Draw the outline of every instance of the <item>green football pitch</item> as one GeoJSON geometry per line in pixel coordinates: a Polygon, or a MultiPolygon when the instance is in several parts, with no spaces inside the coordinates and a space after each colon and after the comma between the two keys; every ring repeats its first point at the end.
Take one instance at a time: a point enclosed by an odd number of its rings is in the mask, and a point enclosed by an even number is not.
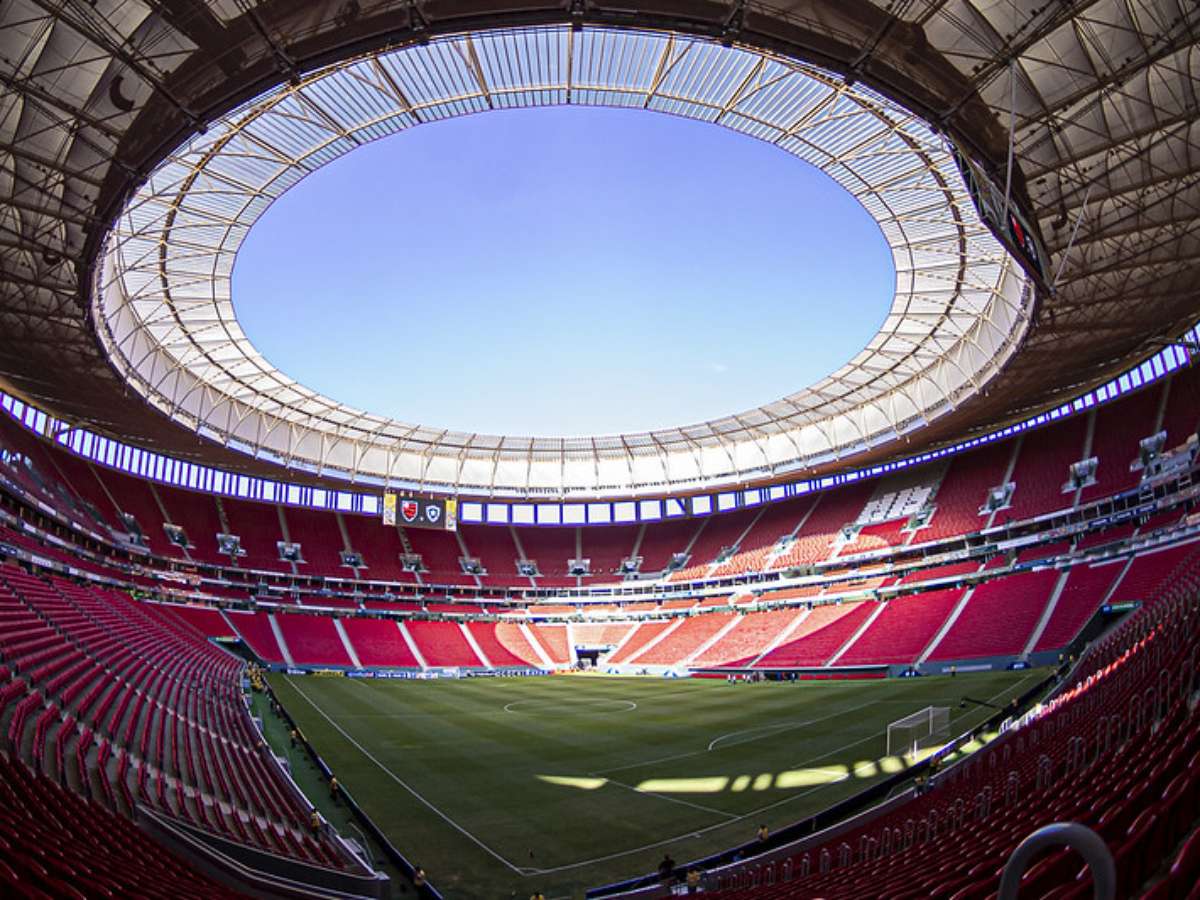
{"type": "Polygon", "coordinates": [[[951,734],[959,734],[988,717],[987,707],[958,707],[963,695],[1000,704],[1033,686],[1046,673],[1037,670],[895,680],[738,684],[715,680],[577,677],[409,681],[270,676],[276,694],[354,798],[411,861],[423,867],[446,898],[527,898],[535,888],[550,898],[581,896],[586,888],[654,870],[665,851],[680,863],[752,839],[759,823],[777,829],[842,799],[903,766],[886,755],[886,724],[929,705],[951,707],[951,734]]]}

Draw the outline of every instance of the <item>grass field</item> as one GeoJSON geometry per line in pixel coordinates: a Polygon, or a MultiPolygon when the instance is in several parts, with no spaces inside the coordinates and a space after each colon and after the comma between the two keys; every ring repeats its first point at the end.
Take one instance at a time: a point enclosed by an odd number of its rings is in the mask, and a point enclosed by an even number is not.
{"type": "Polygon", "coordinates": [[[726,685],[723,681],[569,677],[410,681],[270,676],[276,694],[357,801],[411,861],[424,867],[445,897],[476,900],[527,896],[538,888],[550,898],[581,896],[585,888],[654,870],[666,849],[680,862],[749,840],[761,822],[775,830],[849,795],[902,765],[886,756],[886,723],[929,705],[949,706],[955,735],[986,718],[989,709],[957,707],[963,694],[1001,704],[1031,686],[1045,674],[1039,670],[868,682],[811,682],[726,685]]]}

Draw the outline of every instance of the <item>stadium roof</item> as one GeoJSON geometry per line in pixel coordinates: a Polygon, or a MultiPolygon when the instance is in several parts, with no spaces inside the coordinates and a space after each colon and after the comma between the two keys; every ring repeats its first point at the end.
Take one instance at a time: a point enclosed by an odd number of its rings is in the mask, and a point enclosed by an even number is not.
{"type": "Polygon", "coordinates": [[[1180,331],[1197,315],[1200,253],[1200,50],[1200,10],[1185,0],[1105,0],[1061,4],[837,0],[772,7],[751,3],[527,4],[436,3],[99,0],[95,5],[16,0],[0,10],[0,222],[0,384],[63,418],[177,455],[262,473],[281,458],[304,470],[398,477],[441,489],[623,492],[685,488],[709,480],[748,480],[896,454],[898,434],[942,414],[903,442],[904,450],[1021,415],[1102,379],[1180,331]],[[513,102],[590,102],[594,102],[639,102],[768,136],[857,122],[867,155],[836,144],[832,158],[796,142],[843,181],[874,186],[854,191],[883,224],[892,249],[920,248],[901,273],[946,261],[947,227],[964,242],[955,256],[963,267],[936,306],[924,307],[929,283],[900,284],[897,313],[854,365],[800,397],[698,428],[586,442],[500,439],[407,429],[336,407],[278,376],[250,347],[228,315],[227,276],[235,244],[275,190],[365,137],[435,115],[513,102]],[[916,110],[1010,191],[1015,207],[1032,212],[1050,254],[1047,280],[1058,282],[1033,308],[1015,289],[1018,273],[971,216],[943,145],[903,109],[916,110]],[[926,233],[909,207],[886,210],[887,168],[900,145],[945,198],[926,233]],[[799,72],[818,100],[793,107],[793,120],[750,111],[799,72]],[[800,441],[778,423],[798,410],[839,423],[800,441]],[[307,84],[310,72],[376,51],[327,78],[307,84]],[[110,226],[127,203],[130,210],[106,247],[110,226]],[[260,104],[251,101],[283,82],[290,86],[260,104]],[[847,114],[823,117],[820,97],[847,114]],[[501,26],[525,30],[489,36],[481,30],[501,26]],[[215,440],[201,442],[171,416],[215,440]],[[202,237],[190,255],[184,229],[202,237]],[[670,442],[687,449],[669,465],[670,442]],[[405,74],[400,59],[422,61],[405,74]]]}

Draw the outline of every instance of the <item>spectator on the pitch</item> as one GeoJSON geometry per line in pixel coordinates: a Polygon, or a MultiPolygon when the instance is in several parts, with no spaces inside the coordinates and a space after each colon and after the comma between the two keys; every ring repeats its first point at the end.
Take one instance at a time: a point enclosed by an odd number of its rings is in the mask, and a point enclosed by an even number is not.
{"type": "Polygon", "coordinates": [[[544,894],[540,891],[535,890],[530,896],[530,900],[545,900],[544,894]]]}
{"type": "Polygon", "coordinates": [[[766,842],[769,838],[769,827],[764,823],[759,825],[757,832],[757,841],[761,844],[766,842]]]}
{"type": "Polygon", "coordinates": [[[335,803],[339,801],[340,797],[340,786],[336,776],[331,776],[329,784],[330,797],[335,803]]]}
{"type": "Polygon", "coordinates": [[[427,883],[426,873],[422,867],[418,866],[414,868],[413,879],[413,884],[419,894],[425,887],[427,883]]]}
{"type": "Polygon", "coordinates": [[[666,882],[671,879],[675,869],[675,862],[667,852],[658,866],[658,873],[661,881],[666,882]]]}
{"type": "Polygon", "coordinates": [[[292,728],[289,735],[290,739],[291,747],[295,748],[298,744],[299,734],[298,729],[292,728]]]}

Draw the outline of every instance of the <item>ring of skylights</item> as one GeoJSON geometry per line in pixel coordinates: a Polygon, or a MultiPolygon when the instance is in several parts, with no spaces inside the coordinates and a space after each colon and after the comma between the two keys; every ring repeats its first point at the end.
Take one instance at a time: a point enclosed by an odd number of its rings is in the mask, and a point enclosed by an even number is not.
{"type": "MultiPolygon", "coordinates": [[[[1025,332],[1033,296],[1023,272],[979,219],[947,145],[921,119],[872,91],[807,64],[682,35],[564,27],[464,34],[340,63],[263,95],[212,124],[170,155],[131,198],[107,238],[92,304],[97,331],[112,364],[141,396],[167,416],[222,444],[308,471],[424,491],[516,496],[613,496],[715,487],[781,476],[883,446],[948,412],[987,383],[1017,349],[1025,332]],[[708,422],[641,433],[578,438],[540,438],[454,432],[383,418],[321,396],[284,375],[257,352],[238,325],[230,297],[230,275],[241,240],[272,200],[315,169],[362,144],[434,120],[493,109],[566,103],[642,108],[696,118],[772,142],[824,171],[854,195],[877,221],[892,252],[898,281],[892,307],[880,331],[854,359],[820,382],[762,407],[708,422]]],[[[770,323],[730,323],[731,340],[770,323]]],[[[817,335],[796,334],[797,352],[817,335]]],[[[852,276],[854,247],[847,247],[847,278],[852,276]]]]}

